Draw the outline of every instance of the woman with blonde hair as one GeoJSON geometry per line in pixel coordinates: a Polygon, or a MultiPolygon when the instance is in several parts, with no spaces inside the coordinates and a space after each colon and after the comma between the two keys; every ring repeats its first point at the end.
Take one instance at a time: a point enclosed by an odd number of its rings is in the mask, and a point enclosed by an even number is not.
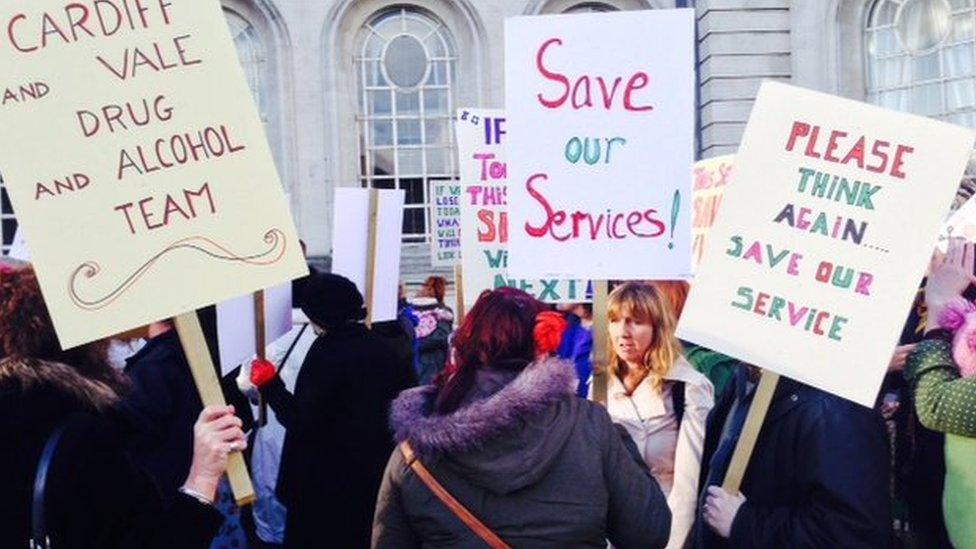
{"type": "Polygon", "coordinates": [[[667,297],[659,290],[647,284],[631,282],[617,287],[610,293],[608,307],[608,373],[606,383],[592,389],[592,399],[605,403],[613,421],[623,426],[634,440],[645,462],[666,496],[673,519],[668,548],[680,548],[688,543],[695,516],[706,418],[714,402],[713,387],[706,377],[694,369],[683,357],[681,344],[675,337],[676,320],[667,297]]]}

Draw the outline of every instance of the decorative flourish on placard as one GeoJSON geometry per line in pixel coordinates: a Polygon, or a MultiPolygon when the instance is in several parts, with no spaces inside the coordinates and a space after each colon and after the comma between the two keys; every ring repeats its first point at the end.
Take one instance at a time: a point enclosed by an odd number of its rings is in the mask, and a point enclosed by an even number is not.
{"type": "Polygon", "coordinates": [[[280,260],[287,249],[287,238],[280,229],[271,229],[263,236],[263,241],[269,246],[267,250],[252,255],[242,256],[204,236],[192,236],[175,241],[155,254],[107,294],[97,299],[84,299],[78,292],[80,281],[93,279],[101,273],[100,264],[91,261],[83,263],[74,270],[68,281],[68,292],[73,302],[80,308],[88,310],[97,310],[108,306],[130,289],[147,272],[169,253],[183,249],[195,251],[215,260],[243,263],[256,266],[270,265],[280,260]]]}

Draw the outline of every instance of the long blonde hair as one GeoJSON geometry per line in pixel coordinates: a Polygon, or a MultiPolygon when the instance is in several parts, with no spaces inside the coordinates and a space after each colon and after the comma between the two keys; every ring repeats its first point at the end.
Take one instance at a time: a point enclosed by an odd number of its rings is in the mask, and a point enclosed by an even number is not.
{"type": "MultiPolygon", "coordinates": [[[[651,325],[653,329],[652,341],[643,359],[643,364],[647,371],[654,389],[660,390],[665,376],[682,354],[682,346],[675,336],[676,320],[667,297],[658,289],[650,285],[634,282],[629,282],[615,288],[610,294],[608,300],[608,319],[611,323],[622,317],[627,316],[651,325]]],[[[612,346],[608,345],[608,364],[610,373],[619,378],[624,371],[625,365],[612,346]]]]}

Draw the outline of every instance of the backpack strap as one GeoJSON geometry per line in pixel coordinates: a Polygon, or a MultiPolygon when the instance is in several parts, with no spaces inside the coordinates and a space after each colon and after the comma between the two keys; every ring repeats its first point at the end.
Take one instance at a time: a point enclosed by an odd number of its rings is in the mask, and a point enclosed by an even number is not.
{"type": "Polygon", "coordinates": [[[591,384],[592,400],[606,408],[608,401],[609,386],[608,381],[609,372],[605,370],[601,372],[594,372],[591,377],[591,384]]]}
{"type": "Polygon", "coordinates": [[[50,545],[50,540],[46,522],[45,503],[45,496],[50,467],[61,439],[72,418],[68,418],[55,428],[48,438],[40,456],[36,471],[32,497],[31,518],[31,535],[30,548],[35,549],[47,549],[50,545]]]}
{"type": "Polygon", "coordinates": [[[295,348],[301,339],[309,325],[309,323],[304,323],[298,334],[290,345],[282,359],[277,367],[277,373],[279,374],[288,360],[292,354],[295,348]]]}
{"type": "Polygon", "coordinates": [[[685,410],[685,390],[686,384],[682,381],[674,381],[671,388],[671,393],[673,409],[676,416],[679,429],[685,410]]]}
{"type": "Polygon", "coordinates": [[[414,453],[407,440],[400,444],[400,449],[407,464],[421,480],[448,508],[457,517],[474,533],[486,543],[491,549],[510,549],[510,547],[452,496],[432,475],[414,453]]]}

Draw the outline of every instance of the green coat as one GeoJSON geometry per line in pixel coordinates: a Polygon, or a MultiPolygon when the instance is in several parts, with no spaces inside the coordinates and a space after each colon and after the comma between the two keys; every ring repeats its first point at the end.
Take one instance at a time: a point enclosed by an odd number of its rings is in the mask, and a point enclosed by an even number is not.
{"type": "Polygon", "coordinates": [[[905,374],[914,385],[917,414],[922,424],[929,429],[946,433],[945,451],[946,473],[943,501],[946,526],[952,543],[958,549],[976,549],[976,477],[976,377],[962,378],[953,360],[950,343],[942,339],[926,339],[908,357],[905,374]]]}

